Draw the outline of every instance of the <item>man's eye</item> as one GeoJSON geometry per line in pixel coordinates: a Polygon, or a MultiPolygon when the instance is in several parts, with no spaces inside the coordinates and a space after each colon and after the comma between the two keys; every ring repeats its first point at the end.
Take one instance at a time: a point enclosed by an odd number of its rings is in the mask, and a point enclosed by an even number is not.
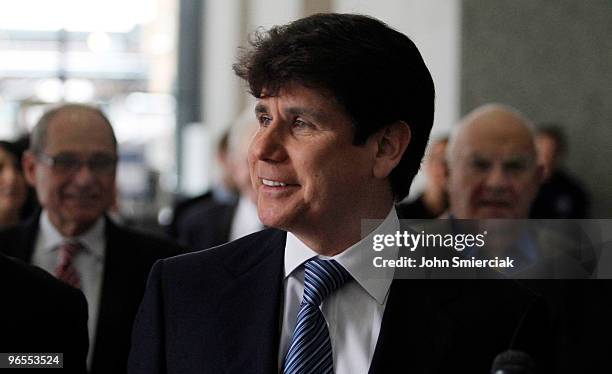
{"type": "Polygon", "coordinates": [[[265,126],[269,125],[272,120],[271,117],[265,115],[261,115],[257,117],[259,118],[258,119],[259,123],[261,126],[265,126]]]}
{"type": "Polygon", "coordinates": [[[490,162],[489,162],[485,160],[473,160],[472,163],[471,162],[473,168],[480,171],[484,171],[488,170],[490,166],[490,162]]]}
{"type": "Polygon", "coordinates": [[[296,129],[297,128],[303,129],[310,128],[310,124],[300,119],[295,119],[293,125],[296,129]]]}
{"type": "Polygon", "coordinates": [[[114,166],[115,161],[112,157],[100,156],[98,157],[92,158],[89,162],[91,168],[97,169],[101,169],[108,168],[114,166]]]}
{"type": "Polygon", "coordinates": [[[506,170],[510,172],[520,172],[526,169],[528,167],[527,166],[525,162],[515,161],[517,162],[510,162],[504,165],[506,170]]]}
{"type": "Polygon", "coordinates": [[[79,160],[75,158],[71,157],[62,157],[60,156],[55,159],[55,164],[60,167],[74,167],[74,166],[79,164],[79,160]]]}

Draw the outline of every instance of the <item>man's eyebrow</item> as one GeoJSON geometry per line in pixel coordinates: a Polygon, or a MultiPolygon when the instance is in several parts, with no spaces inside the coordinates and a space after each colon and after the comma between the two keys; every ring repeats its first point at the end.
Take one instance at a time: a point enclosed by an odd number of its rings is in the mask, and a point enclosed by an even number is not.
{"type": "Polygon", "coordinates": [[[323,112],[318,110],[301,107],[290,107],[286,109],[287,114],[288,113],[295,116],[306,116],[315,120],[319,122],[325,120],[328,116],[323,112]]]}
{"type": "Polygon", "coordinates": [[[523,163],[530,164],[536,161],[536,156],[534,155],[530,155],[525,154],[521,155],[513,155],[504,160],[504,163],[508,164],[517,163],[523,163]]]}
{"type": "MultiPolygon", "coordinates": [[[[318,110],[297,106],[293,107],[289,107],[284,110],[286,114],[293,116],[306,116],[316,121],[321,121],[325,120],[328,116],[323,112],[318,110]]],[[[262,103],[258,103],[254,108],[255,114],[268,113],[269,111],[268,106],[262,103]]]]}
{"type": "Polygon", "coordinates": [[[254,112],[255,110],[255,114],[267,113],[268,111],[268,109],[266,105],[262,103],[258,103],[255,107],[254,112]]]}

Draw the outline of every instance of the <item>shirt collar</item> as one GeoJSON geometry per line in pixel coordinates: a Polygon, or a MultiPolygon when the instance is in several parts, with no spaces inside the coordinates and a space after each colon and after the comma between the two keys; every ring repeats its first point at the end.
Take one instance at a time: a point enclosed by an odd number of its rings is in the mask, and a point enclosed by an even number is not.
{"type": "MultiPolygon", "coordinates": [[[[374,257],[382,257],[386,259],[396,259],[398,254],[398,247],[389,247],[380,252],[375,252],[372,247],[373,236],[377,234],[391,234],[396,232],[400,229],[399,220],[395,208],[392,207],[385,219],[370,233],[363,239],[331,258],[337,261],[345,268],[362,288],[380,304],[384,304],[392,281],[395,269],[391,267],[379,268],[374,267],[373,263],[374,257]]],[[[330,257],[319,255],[311,249],[292,233],[288,232],[286,241],[284,262],[285,268],[285,278],[295,271],[298,267],[311,258],[317,256],[323,259],[330,259],[330,257]]]]}
{"type": "Polygon", "coordinates": [[[106,223],[104,217],[100,217],[91,227],[89,230],[75,237],[67,238],[62,235],[51,222],[47,210],[42,211],[40,221],[40,239],[44,245],[44,252],[50,252],[57,249],[63,242],[69,239],[80,242],[89,253],[99,258],[103,258],[104,254],[104,246],[100,244],[105,242],[105,237],[104,235],[106,223]]]}

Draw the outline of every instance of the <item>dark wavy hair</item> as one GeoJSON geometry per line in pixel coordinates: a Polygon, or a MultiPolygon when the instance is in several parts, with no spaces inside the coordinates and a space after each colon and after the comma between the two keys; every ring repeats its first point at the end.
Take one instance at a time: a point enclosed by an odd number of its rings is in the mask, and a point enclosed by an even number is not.
{"type": "Polygon", "coordinates": [[[433,122],[435,89],[432,78],[417,47],[408,37],[376,19],[364,15],[327,13],[313,15],[282,26],[276,26],[267,31],[260,30],[251,37],[250,46],[242,50],[234,69],[237,75],[247,81],[253,96],[259,97],[264,89],[268,95],[276,95],[281,88],[293,83],[329,92],[351,118],[354,131],[354,145],[364,144],[369,137],[380,129],[397,121],[404,121],[409,125],[412,135],[411,141],[399,164],[390,175],[391,188],[397,201],[401,200],[408,194],[411,183],[420,166],[433,122]]]}

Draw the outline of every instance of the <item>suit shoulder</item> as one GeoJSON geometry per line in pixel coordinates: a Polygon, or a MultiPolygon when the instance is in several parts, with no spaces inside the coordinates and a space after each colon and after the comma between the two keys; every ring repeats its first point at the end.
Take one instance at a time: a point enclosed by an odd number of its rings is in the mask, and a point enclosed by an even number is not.
{"type": "Polygon", "coordinates": [[[10,226],[8,227],[0,228],[0,238],[5,238],[12,237],[19,234],[20,233],[22,229],[22,225],[18,224],[16,225],[10,226]]]}
{"type": "Polygon", "coordinates": [[[184,226],[184,230],[188,230],[192,228],[200,229],[203,223],[217,219],[221,216],[231,214],[236,208],[237,204],[232,202],[220,202],[213,199],[202,201],[187,208],[182,212],[181,216],[177,218],[177,224],[184,226]]]}
{"type": "Polygon", "coordinates": [[[110,240],[114,241],[117,245],[141,252],[145,254],[150,254],[162,258],[176,255],[185,252],[184,248],[172,239],[162,235],[137,229],[121,226],[111,223],[107,234],[110,240]]]}
{"type": "Polygon", "coordinates": [[[260,261],[263,257],[269,255],[272,251],[284,250],[286,232],[274,229],[266,229],[238,239],[234,241],[212,248],[180,255],[162,260],[164,268],[171,272],[189,271],[200,272],[209,269],[227,266],[233,267],[232,264],[239,264],[240,268],[247,268],[260,261]]]}
{"type": "MultiPolygon", "coordinates": [[[[84,301],[82,293],[78,290],[58,280],[45,271],[35,266],[27,264],[17,259],[0,255],[0,279],[2,280],[0,286],[4,292],[3,294],[27,295],[27,299],[40,302],[49,301],[56,303],[62,303],[83,304],[84,301]],[[16,280],[20,280],[17,286],[15,283],[16,280]]],[[[48,308],[53,304],[49,304],[44,307],[48,308]]]]}
{"type": "Polygon", "coordinates": [[[19,254],[15,251],[18,251],[21,244],[21,239],[25,232],[25,228],[23,224],[19,224],[17,225],[1,229],[0,230],[0,242],[2,245],[0,248],[0,252],[5,254],[9,256],[16,256],[19,254]]]}

